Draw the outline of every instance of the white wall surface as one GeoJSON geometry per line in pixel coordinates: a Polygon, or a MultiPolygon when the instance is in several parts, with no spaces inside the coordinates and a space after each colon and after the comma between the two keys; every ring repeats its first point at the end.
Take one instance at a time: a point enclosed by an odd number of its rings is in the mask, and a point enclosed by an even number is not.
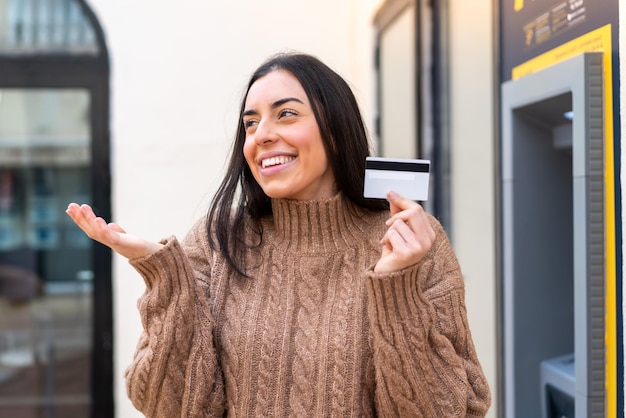
{"type": "Polygon", "coordinates": [[[416,7],[413,5],[404,9],[401,14],[393,19],[393,23],[384,28],[380,37],[380,108],[381,122],[380,140],[381,156],[397,158],[424,158],[417,153],[416,133],[416,105],[415,94],[416,90],[415,79],[417,58],[415,37],[416,25],[415,19],[416,7]]]}
{"type": "MultiPolygon", "coordinates": [[[[131,233],[155,240],[172,234],[182,237],[197,218],[205,213],[212,195],[219,182],[235,127],[239,101],[249,75],[269,54],[289,49],[301,50],[318,56],[344,76],[353,86],[368,125],[372,130],[375,106],[374,37],[372,19],[379,0],[260,1],[248,0],[213,1],[181,0],[174,2],[163,0],[87,0],[103,26],[111,59],[111,82],[112,198],[114,219],[131,233]]],[[[452,107],[451,112],[453,143],[453,242],[466,277],[468,314],[478,353],[491,386],[495,402],[489,416],[496,416],[496,378],[493,161],[492,44],[491,0],[459,1],[450,1],[452,107]],[[482,164],[471,164],[478,157],[482,164]]],[[[143,281],[124,259],[116,256],[114,260],[115,386],[116,417],[141,417],[127,399],[123,374],[131,360],[141,329],[135,302],[144,290],[143,281]]]]}
{"type": "MultiPolygon", "coordinates": [[[[188,0],[170,1],[114,0],[88,0],[104,29],[111,59],[112,75],[111,81],[112,199],[114,219],[130,232],[155,241],[172,233],[181,238],[197,218],[205,213],[212,194],[218,184],[235,127],[238,104],[249,76],[269,54],[290,49],[300,50],[316,55],[349,80],[360,100],[367,125],[372,126],[375,97],[372,17],[377,0],[262,1],[246,0],[214,1],[188,0]]],[[[116,417],[141,416],[128,401],[123,378],[124,370],[131,361],[141,329],[135,302],[145,288],[142,280],[123,258],[114,258],[115,387],[116,417]]]]}
{"type": "Polygon", "coordinates": [[[493,402],[488,416],[497,417],[497,346],[496,335],[495,206],[494,125],[498,110],[494,108],[494,79],[493,0],[450,0],[448,6],[450,10],[449,26],[450,30],[450,103],[452,210],[452,241],[465,277],[468,317],[478,355],[491,388],[493,402]]]}

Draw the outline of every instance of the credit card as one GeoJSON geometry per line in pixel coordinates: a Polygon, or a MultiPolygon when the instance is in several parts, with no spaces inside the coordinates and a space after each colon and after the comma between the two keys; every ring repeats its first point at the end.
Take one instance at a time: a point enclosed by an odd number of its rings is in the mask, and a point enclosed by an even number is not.
{"type": "Polygon", "coordinates": [[[367,157],[364,184],[364,197],[371,198],[386,199],[387,192],[392,190],[409,199],[417,201],[428,201],[430,166],[430,160],[414,159],[383,158],[381,157],[367,157]]]}

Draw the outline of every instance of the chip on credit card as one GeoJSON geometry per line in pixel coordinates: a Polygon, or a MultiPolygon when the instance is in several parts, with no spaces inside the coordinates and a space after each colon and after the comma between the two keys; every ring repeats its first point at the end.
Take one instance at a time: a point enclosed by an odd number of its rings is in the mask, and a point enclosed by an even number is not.
{"type": "Polygon", "coordinates": [[[421,159],[407,159],[372,157],[366,157],[366,165],[364,187],[364,197],[371,198],[386,199],[387,193],[392,190],[409,199],[417,201],[425,201],[428,199],[430,166],[430,161],[421,159]]]}

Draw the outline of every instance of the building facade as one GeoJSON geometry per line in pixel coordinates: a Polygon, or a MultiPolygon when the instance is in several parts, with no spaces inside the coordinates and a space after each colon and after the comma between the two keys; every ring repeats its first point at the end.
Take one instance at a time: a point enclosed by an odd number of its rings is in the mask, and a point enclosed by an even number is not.
{"type": "MultiPolygon", "coordinates": [[[[145,286],[125,259],[88,242],[63,218],[62,210],[69,200],[83,200],[136,235],[155,240],[172,235],[183,237],[195,220],[204,215],[222,174],[237,122],[238,104],[250,74],[269,54],[296,49],[319,57],[349,80],[358,100],[379,156],[431,159],[431,196],[424,206],[442,221],[451,238],[465,277],[468,316],[477,351],[494,396],[489,417],[525,416],[518,405],[523,398],[534,413],[542,408],[542,361],[577,352],[577,365],[582,356],[571,335],[583,323],[575,318],[577,288],[564,277],[562,288],[530,287],[515,266],[548,263],[531,259],[531,252],[516,252],[525,242],[514,241],[524,233],[507,227],[510,213],[546,213],[541,204],[508,213],[509,177],[505,174],[508,114],[534,120],[545,116],[545,108],[509,101],[509,90],[527,92],[522,80],[583,53],[602,55],[602,172],[601,300],[603,320],[586,325],[588,332],[602,330],[602,388],[599,394],[584,385],[585,399],[603,399],[601,416],[624,417],[623,259],[621,115],[626,103],[619,80],[626,77],[626,32],[620,30],[626,11],[617,1],[583,0],[553,1],[540,7],[533,1],[324,0],[316,2],[241,1],[219,2],[183,1],[29,0],[0,0],[0,264],[14,268],[18,257],[42,285],[10,299],[0,283],[1,316],[12,321],[0,321],[0,412],[20,410],[23,416],[64,406],[78,416],[91,409],[94,416],[141,417],[127,399],[123,373],[132,358],[141,329],[136,303],[145,286]],[[523,316],[538,312],[546,319],[552,311],[542,312],[538,298],[518,299],[525,292],[546,294],[564,311],[562,346],[539,349],[526,376],[522,372],[524,354],[546,345],[541,341],[524,347],[523,316]],[[58,380],[63,363],[79,351],[83,356],[82,391],[62,393],[58,380]],[[39,380],[36,391],[25,393],[10,383],[25,369],[39,380]],[[33,343],[34,330],[47,337],[47,344],[33,343]],[[552,55],[565,44],[571,51],[552,55]],[[68,335],[72,329],[84,329],[82,334],[68,335]]],[[[575,227],[552,234],[562,239],[541,252],[549,254],[562,242],[567,266],[582,259],[573,253],[575,227]]],[[[566,101],[547,101],[548,109],[570,110],[577,95],[566,90],[554,94],[566,101]]],[[[564,207],[571,225],[587,224],[574,216],[571,205],[564,207]]],[[[558,122],[548,130],[561,133],[577,123],[558,122]]],[[[524,160],[520,173],[535,169],[537,162],[524,160]]],[[[566,188],[574,189],[569,159],[567,177],[566,188]]],[[[574,192],[548,207],[573,200],[574,192]]],[[[522,200],[539,199],[533,195],[521,195],[522,200]]],[[[582,400],[573,399],[579,412],[582,400]]]]}

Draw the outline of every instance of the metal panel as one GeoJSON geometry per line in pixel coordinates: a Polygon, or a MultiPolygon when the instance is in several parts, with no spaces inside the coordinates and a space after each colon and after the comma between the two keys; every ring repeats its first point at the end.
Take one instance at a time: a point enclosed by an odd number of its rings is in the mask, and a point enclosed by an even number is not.
{"type": "Polygon", "coordinates": [[[528,387],[538,387],[539,361],[558,354],[569,345],[575,354],[576,416],[605,416],[605,395],[604,288],[605,284],[604,247],[604,156],[602,55],[598,53],[585,53],[514,81],[504,82],[502,90],[502,172],[503,312],[505,417],[538,415],[539,389],[534,394],[528,387]],[[550,142],[556,133],[562,136],[567,121],[562,117],[565,110],[573,110],[571,154],[550,142]],[[572,276],[569,280],[562,275],[570,268],[572,276]],[[568,300],[573,293],[573,312],[568,313],[572,301],[568,300]],[[559,287],[563,290],[565,297],[559,297],[559,287]],[[537,370],[526,369],[536,363],[537,370]]]}

